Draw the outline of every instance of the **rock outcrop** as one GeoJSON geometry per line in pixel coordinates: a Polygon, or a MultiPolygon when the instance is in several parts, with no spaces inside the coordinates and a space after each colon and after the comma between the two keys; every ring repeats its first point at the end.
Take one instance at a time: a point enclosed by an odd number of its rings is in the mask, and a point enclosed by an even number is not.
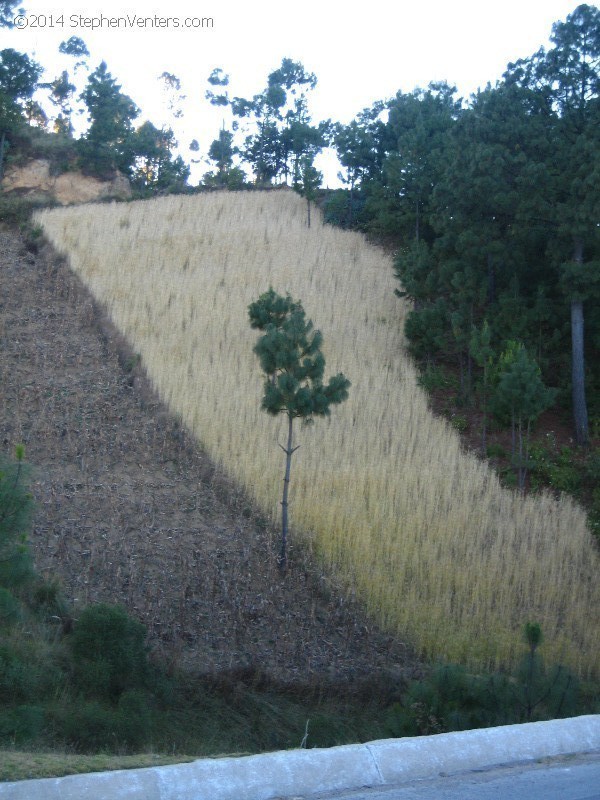
{"type": "Polygon", "coordinates": [[[125,199],[131,196],[131,188],[128,180],[122,175],[116,175],[112,180],[103,181],[76,171],[70,171],[55,175],[51,175],[50,162],[42,159],[36,159],[19,166],[9,166],[6,170],[1,189],[3,193],[17,193],[21,196],[44,196],[54,200],[62,205],[66,205],[92,201],[106,198],[125,199]]]}

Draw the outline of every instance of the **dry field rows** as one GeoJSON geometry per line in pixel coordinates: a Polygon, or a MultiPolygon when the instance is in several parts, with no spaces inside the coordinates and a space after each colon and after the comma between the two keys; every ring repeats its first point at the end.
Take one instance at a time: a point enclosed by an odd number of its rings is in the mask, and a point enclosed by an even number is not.
{"type": "Polygon", "coordinates": [[[128,204],[91,205],[41,212],[37,218],[49,239],[104,306],[140,357],[157,391],[210,453],[274,518],[278,515],[283,466],[283,423],[260,411],[262,373],[252,347],[258,335],[248,325],[247,305],[270,287],[301,300],[308,316],[323,333],[327,375],[341,371],[352,381],[349,400],[309,428],[298,427],[290,493],[292,537],[302,536],[359,597],[377,622],[411,641],[427,656],[495,667],[512,661],[521,650],[521,628],[527,620],[539,621],[545,633],[545,657],[567,663],[583,675],[597,674],[600,648],[599,583],[600,559],[587,529],[585,513],[567,497],[558,502],[548,496],[522,496],[502,488],[492,470],[462,449],[456,432],[443,420],[432,416],[405,351],[401,330],[406,307],[393,293],[395,285],[389,259],[357,235],[317,224],[307,229],[305,202],[290,192],[175,196],[128,204]]]}

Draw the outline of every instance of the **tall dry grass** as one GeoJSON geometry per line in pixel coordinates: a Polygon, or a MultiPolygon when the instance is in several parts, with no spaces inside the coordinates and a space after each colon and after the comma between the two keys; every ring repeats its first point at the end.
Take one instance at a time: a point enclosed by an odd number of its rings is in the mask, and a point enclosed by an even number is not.
{"type": "Polygon", "coordinates": [[[410,640],[426,655],[485,667],[510,664],[521,650],[521,628],[528,619],[540,622],[546,637],[546,658],[565,662],[585,676],[597,675],[600,638],[599,561],[582,509],[566,497],[558,502],[548,496],[522,496],[502,488],[494,472],[460,448],[458,436],[445,421],[431,416],[401,336],[407,306],[395,297],[391,261],[359,235],[316,224],[307,229],[305,203],[289,192],[170,197],[128,204],[94,205],[41,212],[37,217],[51,241],[62,252],[140,354],[158,392],[211,453],[274,517],[278,515],[283,463],[277,440],[283,441],[282,423],[259,410],[263,377],[252,348],[258,335],[248,327],[247,305],[270,287],[302,300],[308,316],[323,333],[328,374],[341,371],[352,381],[349,400],[333,410],[331,418],[298,430],[290,496],[293,536],[303,535],[362,599],[376,622],[410,640]]]}

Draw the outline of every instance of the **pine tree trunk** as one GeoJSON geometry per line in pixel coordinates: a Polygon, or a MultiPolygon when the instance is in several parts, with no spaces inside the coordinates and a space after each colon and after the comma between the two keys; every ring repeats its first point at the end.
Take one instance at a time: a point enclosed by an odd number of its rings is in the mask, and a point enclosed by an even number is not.
{"type": "Polygon", "coordinates": [[[0,142],[0,186],[3,180],[4,172],[4,153],[6,142],[6,135],[3,130],[0,142]]]}
{"type": "Polygon", "coordinates": [[[527,683],[525,687],[525,696],[526,718],[528,722],[531,721],[532,716],[535,705],[533,702],[532,692],[533,692],[534,665],[535,659],[535,647],[530,645],[530,653],[528,659],[528,676],[527,683]]]}
{"type": "Polygon", "coordinates": [[[307,214],[308,228],[312,227],[311,226],[311,213],[310,200],[307,196],[307,214]]]}
{"type": "Polygon", "coordinates": [[[522,423],[522,419],[523,418],[519,417],[518,426],[518,444],[519,448],[518,453],[518,467],[517,471],[518,479],[518,487],[522,492],[524,489],[524,479],[523,454],[523,446],[522,423]]]}
{"type": "Polygon", "coordinates": [[[483,386],[483,396],[482,400],[483,412],[482,435],[482,454],[485,458],[487,454],[487,365],[484,365],[483,386]]]}
{"type": "Polygon", "coordinates": [[[419,200],[417,197],[416,204],[416,211],[415,234],[415,238],[417,245],[420,241],[420,213],[419,200]]]}
{"type": "Polygon", "coordinates": [[[513,461],[515,457],[516,442],[515,419],[514,409],[511,413],[511,454],[513,461]]]}
{"type": "Polygon", "coordinates": [[[467,350],[467,376],[466,393],[469,398],[471,397],[472,379],[473,365],[473,361],[472,356],[470,350],[467,350]]]}
{"type": "Polygon", "coordinates": [[[584,367],[584,348],[583,344],[584,322],[583,304],[581,300],[572,300],[571,305],[572,358],[572,397],[576,442],[582,446],[588,443],[588,420],[585,390],[584,367]]]}
{"type": "MultiPolygon", "coordinates": [[[[582,300],[571,300],[572,362],[572,397],[576,442],[581,445],[586,445],[588,441],[588,419],[585,388],[584,359],[584,313],[582,300]]],[[[581,241],[576,241],[574,259],[577,263],[581,264],[583,260],[583,247],[581,241]]]]}
{"type": "Polygon", "coordinates": [[[489,304],[493,304],[496,299],[496,278],[493,259],[490,253],[487,257],[487,276],[488,280],[487,293],[487,299],[489,304]]]}
{"type": "Polygon", "coordinates": [[[285,572],[287,567],[287,547],[288,525],[288,497],[291,467],[291,461],[292,455],[296,448],[292,448],[293,438],[293,417],[288,416],[288,435],[287,448],[283,449],[286,454],[286,463],[283,494],[281,505],[282,505],[282,535],[280,556],[278,562],[281,572],[285,572]]]}
{"type": "Polygon", "coordinates": [[[527,424],[525,444],[525,454],[523,466],[522,487],[523,493],[525,490],[525,484],[528,472],[529,466],[529,448],[531,425],[531,420],[527,420],[527,424]]]}

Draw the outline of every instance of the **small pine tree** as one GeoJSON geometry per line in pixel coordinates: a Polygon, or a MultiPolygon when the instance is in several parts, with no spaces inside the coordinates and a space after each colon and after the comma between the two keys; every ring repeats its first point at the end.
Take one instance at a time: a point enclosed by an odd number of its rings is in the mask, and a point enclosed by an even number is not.
{"type": "Polygon", "coordinates": [[[299,180],[295,181],[294,188],[302,196],[306,198],[307,204],[307,227],[311,228],[311,202],[316,199],[318,189],[321,184],[323,177],[322,173],[315,168],[313,164],[313,159],[309,156],[304,156],[300,163],[299,180]]]}
{"type": "Polygon", "coordinates": [[[271,415],[286,414],[288,419],[288,431],[287,446],[280,445],[286,455],[286,464],[282,502],[282,538],[279,564],[281,571],[285,572],[287,562],[288,496],[292,455],[300,445],[293,447],[293,420],[300,417],[306,424],[312,422],[315,416],[329,416],[330,406],[341,403],[348,397],[349,381],[340,373],[329,379],[327,385],[323,383],[325,360],[321,352],[322,334],[313,328],[313,322],[306,319],[302,304],[293,300],[289,295],[282,297],[271,288],[248,307],[251,327],[264,332],[253,349],[259,358],[265,377],[262,408],[271,415]]]}
{"type": "Polygon", "coordinates": [[[576,706],[578,686],[575,676],[559,664],[547,671],[538,650],[543,641],[543,636],[540,623],[528,622],[523,629],[524,639],[528,647],[528,651],[522,660],[517,675],[517,681],[514,690],[514,698],[521,715],[528,722],[538,716],[542,718],[556,718],[572,715],[576,706]]]}
{"type": "Polygon", "coordinates": [[[519,489],[524,489],[528,463],[529,438],[531,425],[541,413],[551,406],[555,398],[555,391],[546,387],[541,378],[540,370],[534,359],[530,357],[523,345],[509,342],[509,347],[501,360],[501,371],[495,393],[495,405],[497,411],[506,415],[510,415],[513,434],[513,463],[517,472],[519,489]],[[515,430],[518,435],[518,455],[515,451],[515,430]]]}

